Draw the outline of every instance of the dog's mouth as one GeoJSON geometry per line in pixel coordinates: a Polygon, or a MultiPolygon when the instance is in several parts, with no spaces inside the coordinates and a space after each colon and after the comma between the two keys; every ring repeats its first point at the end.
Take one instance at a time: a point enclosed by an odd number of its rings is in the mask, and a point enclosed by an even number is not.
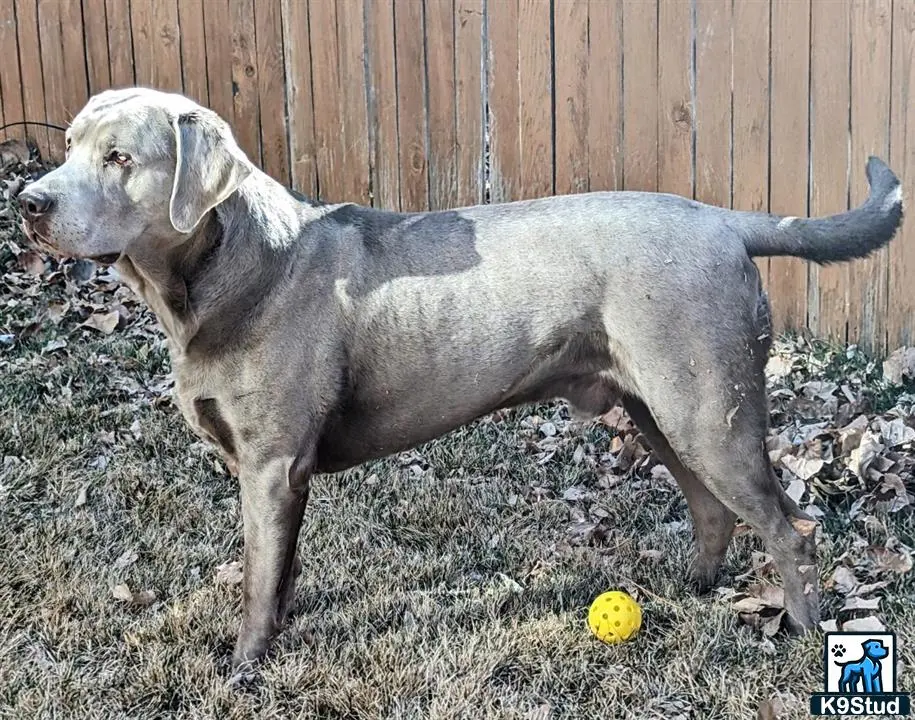
{"type": "MultiPolygon", "coordinates": [[[[34,225],[23,219],[21,224],[21,228],[27,239],[34,247],[40,251],[58,258],[66,257],[53,246],[39,231],[34,225]]],[[[121,257],[122,253],[107,253],[88,257],[89,260],[103,266],[109,266],[115,264],[121,257]]]]}

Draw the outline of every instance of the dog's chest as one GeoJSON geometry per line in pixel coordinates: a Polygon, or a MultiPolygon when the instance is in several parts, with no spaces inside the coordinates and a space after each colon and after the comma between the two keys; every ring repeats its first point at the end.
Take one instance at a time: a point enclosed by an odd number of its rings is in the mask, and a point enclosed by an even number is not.
{"type": "Polygon", "coordinates": [[[180,411],[191,428],[198,436],[214,444],[220,451],[231,473],[236,476],[238,470],[238,451],[236,438],[225,402],[219,401],[220,394],[224,389],[212,369],[190,366],[186,362],[173,358],[173,366],[175,373],[175,399],[180,411]]]}

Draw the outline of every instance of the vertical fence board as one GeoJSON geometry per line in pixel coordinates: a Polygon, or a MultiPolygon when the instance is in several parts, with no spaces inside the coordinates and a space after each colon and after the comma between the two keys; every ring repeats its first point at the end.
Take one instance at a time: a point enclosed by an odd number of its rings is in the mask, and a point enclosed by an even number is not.
{"type": "Polygon", "coordinates": [[[293,186],[310,197],[317,197],[317,181],[315,155],[314,110],[312,91],[312,62],[309,29],[309,0],[283,0],[282,11],[286,75],[286,112],[288,127],[291,179],[293,186]]]}
{"type": "MultiPolygon", "coordinates": [[[[42,58],[39,42],[37,0],[16,0],[17,36],[18,42],[20,75],[23,91],[23,107],[25,119],[43,122],[46,118],[46,109],[42,58]]],[[[38,126],[31,126],[26,129],[28,137],[34,140],[42,157],[49,157],[49,130],[38,126]]]]}
{"type": "Polygon", "coordinates": [[[622,14],[619,0],[589,0],[589,63],[601,71],[589,70],[589,106],[588,121],[589,189],[593,191],[622,189],[622,82],[622,14]]]}
{"type": "MultiPolygon", "coordinates": [[[[657,119],[658,159],[658,190],[692,197],[694,190],[694,176],[693,139],[694,117],[691,110],[693,89],[692,67],[692,3],[676,2],[660,2],[658,21],[658,115],[657,119]]],[[[718,57],[717,62],[724,62],[725,57],[718,57]]],[[[699,109],[704,110],[700,103],[699,109]]],[[[701,74],[698,79],[701,84],[701,74]]]]}
{"type": "MultiPolygon", "coordinates": [[[[850,194],[853,207],[868,196],[865,165],[869,155],[875,154],[886,159],[889,146],[888,130],[890,99],[890,84],[891,0],[853,0],[851,7],[851,123],[850,194]]],[[[858,340],[864,349],[879,352],[885,347],[886,280],[888,257],[884,248],[868,258],[849,265],[849,335],[858,340]]]]}
{"type": "Polygon", "coordinates": [[[312,59],[312,81],[314,112],[315,158],[319,195],[322,200],[337,202],[342,201],[341,149],[338,141],[342,130],[339,115],[339,67],[337,45],[337,33],[336,0],[312,0],[309,5],[309,28],[315,30],[310,36],[312,59]]]}
{"type": "Polygon", "coordinates": [[[338,4],[338,39],[341,85],[340,89],[341,115],[343,126],[343,195],[349,201],[365,204],[370,201],[370,176],[368,122],[366,104],[365,44],[363,4],[360,0],[345,0],[338,4]]]}
{"type": "MultiPolygon", "coordinates": [[[[803,216],[807,215],[808,179],[808,105],[809,20],[810,16],[809,0],[773,0],[771,12],[771,75],[770,116],[772,140],[770,151],[770,211],[784,215],[803,216]]],[[[773,318],[776,329],[803,328],[806,324],[807,269],[805,263],[793,258],[771,258],[769,266],[769,284],[773,318]]]]}
{"type": "MultiPolygon", "coordinates": [[[[588,0],[569,0],[554,5],[555,57],[555,162],[556,194],[564,194],[587,191],[589,182],[588,132],[589,126],[589,85],[588,0]]],[[[594,71],[602,74],[606,69],[594,67],[594,71]]]]}
{"type": "MultiPolygon", "coordinates": [[[[60,19],[61,4],[56,0],[38,0],[38,18],[47,121],[60,125],[64,124],[67,120],[64,83],[66,78],[63,54],[60,19]]],[[[63,160],[65,152],[65,141],[63,133],[52,130],[48,132],[50,158],[58,162],[63,160]]]]}
{"type": "MultiPolygon", "coordinates": [[[[903,184],[903,193],[911,200],[915,195],[915,96],[915,0],[895,0],[893,8],[893,73],[890,159],[892,168],[898,172],[903,184]]],[[[889,248],[888,307],[887,321],[888,341],[887,351],[891,351],[902,345],[915,346],[915,292],[912,287],[915,276],[915,222],[904,223],[900,233],[889,248]]]]}
{"type": "Polygon", "coordinates": [[[240,146],[255,163],[260,164],[260,133],[259,129],[260,113],[258,91],[255,27],[253,0],[229,0],[232,54],[232,79],[234,126],[235,134],[240,146]]]}
{"type": "Polygon", "coordinates": [[[88,69],[89,93],[93,95],[111,87],[111,65],[109,53],[109,35],[106,5],[106,0],[83,0],[83,9],[86,20],[85,27],[85,40],[86,58],[88,69]]]}
{"type": "Polygon", "coordinates": [[[129,4],[123,0],[106,0],[106,17],[109,66],[110,78],[112,87],[123,87],[133,84],[135,80],[134,53],[129,8],[129,4]]]}
{"type": "Polygon", "coordinates": [[[482,87],[483,79],[483,0],[455,0],[455,110],[455,140],[457,147],[457,177],[456,204],[462,206],[477,204],[483,201],[483,125],[484,113],[482,87]]]}
{"type": "Polygon", "coordinates": [[[623,0],[623,81],[624,123],[623,127],[624,161],[624,186],[630,190],[657,191],[658,173],[658,139],[657,135],[658,97],[658,53],[657,0],[623,0]]]}
{"type": "Polygon", "coordinates": [[[400,208],[400,180],[398,163],[399,157],[397,125],[398,111],[397,104],[393,0],[366,0],[367,40],[369,55],[369,75],[370,79],[369,102],[371,115],[370,132],[373,204],[378,207],[395,210],[400,208]]]}
{"type": "Polygon", "coordinates": [[[732,18],[731,5],[717,0],[698,0],[696,8],[696,198],[700,201],[727,207],[731,205],[732,101],[731,91],[733,65],[731,55],[732,31],[732,18]]]}
{"type": "MultiPolygon", "coordinates": [[[[829,0],[813,0],[811,8],[811,85],[810,89],[811,159],[810,214],[814,216],[832,214],[846,210],[848,197],[848,175],[849,50],[849,7],[845,2],[837,5],[829,0]]],[[[808,323],[814,333],[841,343],[846,342],[847,306],[846,286],[849,267],[845,265],[821,267],[812,264],[810,268],[808,323]]]]}
{"type": "Polygon", "coordinates": [[[547,0],[519,0],[518,36],[519,48],[519,81],[521,148],[521,166],[520,182],[522,199],[548,196],[554,192],[551,34],[551,3],[547,0]]]}
{"type": "Polygon", "coordinates": [[[453,0],[425,0],[426,72],[428,84],[429,192],[429,204],[431,209],[439,209],[457,206],[457,168],[456,113],[455,40],[455,16],[453,0]]]}
{"type": "Polygon", "coordinates": [[[313,0],[310,4],[309,27],[316,30],[310,35],[313,63],[312,78],[314,97],[316,161],[320,199],[332,202],[344,201],[344,185],[341,137],[343,121],[340,115],[340,72],[337,42],[337,0],[313,0]]]}
{"type": "Polygon", "coordinates": [[[257,50],[257,76],[260,113],[261,165],[264,171],[280,182],[286,185],[290,184],[289,155],[286,128],[286,101],[284,84],[285,70],[281,12],[280,2],[255,1],[255,15],[257,50]]]}
{"type": "MultiPolygon", "coordinates": [[[[14,0],[0,0],[0,45],[5,51],[4,62],[0,63],[0,105],[2,109],[0,122],[5,124],[24,120],[23,102],[18,55],[19,51],[17,36],[17,27],[14,0]]],[[[3,132],[0,136],[0,140],[10,137],[26,137],[26,127],[16,127],[3,132]]]]}
{"type": "Polygon", "coordinates": [[[153,47],[153,84],[158,89],[171,92],[182,92],[181,50],[179,32],[179,20],[177,0],[152,0],[151,28],[153,47]]]}
{"type": "Polygon", "coordinates": [[[87,75],[87,64],[81,2],[77,0],[60,0],[61,36],[61,50],[66,75],[64,101],[65,120],[69,122],[84,106],[89,95],[87,75]]]}
{"type": "Polygon", "coordinates": [[[153,47],[154,41],[152,23],[152,0],[131,0],[129,4],[130,26],[133,43],[133,59],[135,80],[138,85],[147,86],[153,86],[155,78],[153,47]]]}
{"type": "Polygon", "coordinates": [[[184,93],[196,101],[206,106],[209,102],[207,83],[207,68],[208,62],[204,23],[204,0],[178,0],[178,12],[180,32],[180,49],[182,61],[182,77],[184,93]]]}
{"type": "Polygon", "coordinates": [[[209,107],[234,127],[233,49],[231,31],[228,26],[229,8],[226,0],[203,0],[204,28],[207,57],[207,82],[209,107]]]}
{"type": "MultiPolygon", "coordinates": [[[[732,61],[733,77],[733,167],[732,200],[734,208],[751,211],[765,211],[768,207],[769,102],[769,3],[755,2],[737,2],[734,6],[733,24],[734,52],[732,61]]],[[[767,264],[764,260],[759,263],[767,270],[767,264]]],[[[762,272],[764,279],[768,273],[762,272]]]]}
{"type": "Polygon", "coordinates": [[[490,197],[493,202],[502,202],[519,199],[520,193],[521,145],[519,76],[518,0],[504,0],[487,4],[489,71],[488,81],[490,148],[490,197]]]}
{"type": "Polygon", "coordinates": [[[429,199],[426,136],[427,131],[426,110],[424,41],[423,43],[424,8],[421,2],[395,3],[396,76],[397,84],[401,206],[404,210],[415,211],[428,207],[429,199]]]}

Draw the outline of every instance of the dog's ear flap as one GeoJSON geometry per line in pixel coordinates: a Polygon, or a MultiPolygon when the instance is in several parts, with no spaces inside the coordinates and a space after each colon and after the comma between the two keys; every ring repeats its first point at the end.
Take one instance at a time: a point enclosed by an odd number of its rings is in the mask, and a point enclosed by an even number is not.
{"type": "Polygon", "coordinates": [[[169,211],[172,225],[180,233],[191,233],[206,213],[227,199],[253,171],[253,166],[237,144],[227,124],[213,112],[202,109],[194,112],[178,115],[173,121],[176,141],[176,165],[169,211]]]}

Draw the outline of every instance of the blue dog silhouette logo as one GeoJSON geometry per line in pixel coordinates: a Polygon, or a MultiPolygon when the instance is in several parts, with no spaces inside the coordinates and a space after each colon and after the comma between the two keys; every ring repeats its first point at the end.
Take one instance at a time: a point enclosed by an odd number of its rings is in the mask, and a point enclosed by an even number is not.
{"type": "Polygon", "coordinates": [[[812,694],[810,700],[810,713],[816,716],[828,715],[859,716],[908,716],[910,711],[909,695],[896,689],[896,638],[892,632],[827,632],[825,639],[823,658],[825,687],[824,692],[812,694]]]}
{"type": "Polygon", "coordinates": [[[842,667],[839,683],[839,692],[847,694],[864,694],[883,693],[882,672],[881,661],[888,657],[890,651],[879,638],[870,638],[861,643],[862,655],[858,660],[842,661],[838,659],[846,655],[846,648],[841,644],[834,645],[832,651],[838,665],[842,667]]]}

